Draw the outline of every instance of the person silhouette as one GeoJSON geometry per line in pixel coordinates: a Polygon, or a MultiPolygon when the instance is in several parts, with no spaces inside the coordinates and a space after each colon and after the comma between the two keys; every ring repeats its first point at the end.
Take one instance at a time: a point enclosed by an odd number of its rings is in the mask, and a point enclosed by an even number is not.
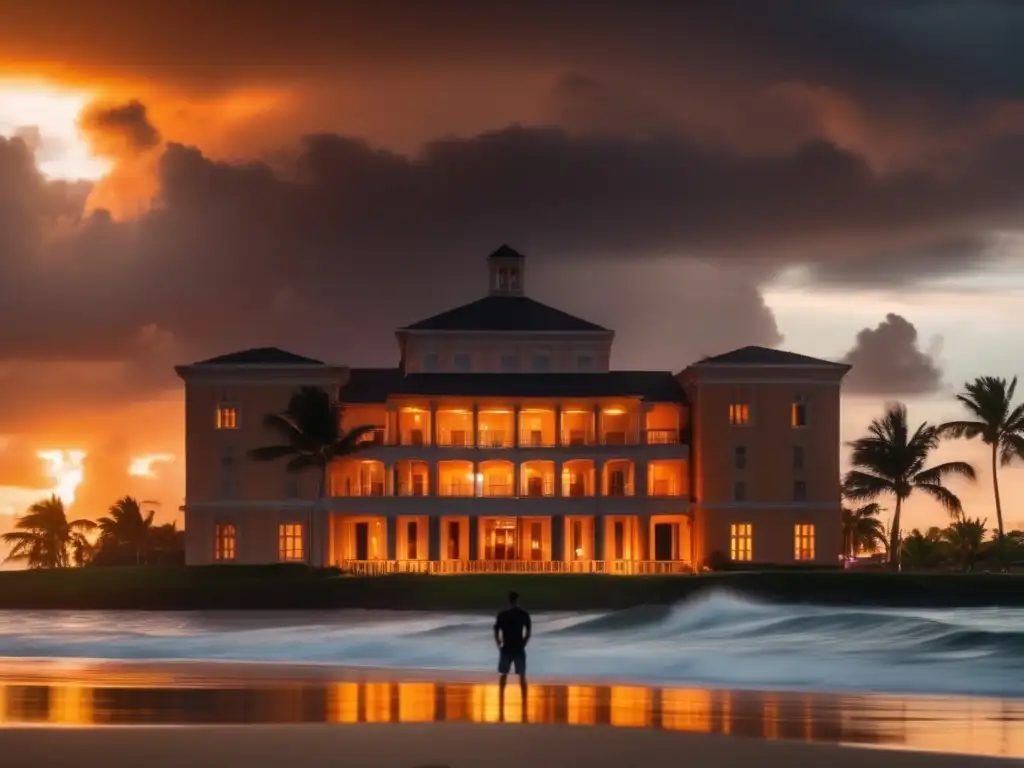
{"type": "Polygon", "coordinates": [[[524,720],[526,713],[527,683],[526,678],[526,656],[525,649],[533,632],[529,613],[518,606],[519,595],[513,591],[508,594],[509,608],[498,613],[494,626],[494,638],[499,650],[498,670],[499,674],[499,708],[503,716],[505,691],[508,673],[512,670],[519,676],[524,720]]]}

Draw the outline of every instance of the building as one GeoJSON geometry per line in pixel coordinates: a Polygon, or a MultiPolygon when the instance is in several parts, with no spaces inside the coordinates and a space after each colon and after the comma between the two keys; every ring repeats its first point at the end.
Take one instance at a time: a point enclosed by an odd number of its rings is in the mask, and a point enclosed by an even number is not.
{"type": "Polygon", "coordinates": [[[504,246],[488,258],[489,293],[483,298],[397,330],[400,365],[383,370],[335,366],[273,348],[247,350],[176,368],[186,385],[186,530],[188,563],[302,561],[340,566],[357,572],[574,571],[621,573],[684,572],[726,559],[751,563],[833,565],[841,550],[839,439],[840,384],[849,366],[773,349],[748,347],[698,361],[681,372],[609,370],[614,332],[533,300],[526,295],[526,260],[504,246]],[[247,458],[249,449],[275,442],[262,425],[263,414],[284,409],[293,391],[307,384],[339,394],[344,427],[375,426],[368,449],[331,466],[325,498],[318,503],[319,474],[288,474],[282,464],[257,463],[247,458]]]}

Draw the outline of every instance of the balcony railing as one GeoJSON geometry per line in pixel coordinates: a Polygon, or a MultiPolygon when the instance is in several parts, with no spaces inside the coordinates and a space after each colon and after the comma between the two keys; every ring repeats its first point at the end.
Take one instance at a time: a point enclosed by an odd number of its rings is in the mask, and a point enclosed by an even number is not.
{"type": "Polygon", "coordinates": [[[385,445],[386,429],[383,427],[377,427],[372,430],[374,431],[364,434],[359,441],[361,443],[369,443],[375,445],[385,445]]]}
{"type": "Polygon", "coordinates": [[[439,487],[439,495],[449,497],[471,497],[475,496],[475,484],[471,481],[462,482],[456,481],[455,482],[441,483],[439,487]]]}
{"type": "Polygon", "coordinates": [[[519,446],[525,448],[533,448],[554,447],[555,443],[554,434],[549,434],[547,437],[542,430],[530,430],[522,429],[519,434],[519,446]]]}
{"type": "Polygon", "coordinates": [[[676,497],[684,495],[685,483],[681,481],[673,479],[656,479],[649,479],[649,495],[659,497],[676,497]]]}
{"type": "Polygon", "coordinates": [[[354,483],[348,486],[343,483],[336,483],[331,485],[331,495],[335,497],[360,497],[381,496],[385,496],[385,484],[382,479],[381,481],[368,483],[354,483]]]}
{"type": "Polygon", "coordinates": [[[489,483],[484,486],[482,490],[485,497],[511,497],[513,494],[513,488],[512,484],[502,483],[489,483]]]}
{"type": "Polygon", "coordinates": [[[651,445],[657,445],[678,444],[680,441],[680,430],[676,429],[647,429],[645,435],[645,443],[651,445]]]}
{"type": "Polygon", "coordinates": [[[366,576],[379,576],[403,573],[430,574],[513,573],[587,573],[617,575],[689,574],[693,572],[692,567],[684,561],[579,560],[575,561],[534,560],[343,560],[335,563],[340,569],[353,575],[366,576]]]}
{"type": "Polygon", "coordinates": [[[538,480],[540,478],[530,478],[523,482],[521,490],[521,496],[530,498],[545,497],[554,497],[556,485],[553,479],[538,480]]]}
{"type": "Polygon", "coordinates": [[[593,432],[589,430],[569,429],[563,429],[560,434],[560,445],[565,446],[582,446],[594,444],[594,436],[593,432]]]}
{"type": "Polygon", "coordinates": [[[513,447],[513,434],[502,430],[481,430],[478,434],[477,447],[496,449],[513,447]]]}
{"type": "Polygon", "coordinates": [[[634,496],[634,487],[632,483],[610,483],[607,487],[606,491],[604,495],[608,497],[619,497],[634,496]]]}
{"type": "Polygon", "coordinates": [[[472,433],[472,429],[444,429],[439,431],[437,438],[437,444],[441,447],[473,447],[472,433]]]}
{"type": "Polygon", "coordinates": [[[416,497],[428,495],[428,484],[425,479],[421,482],[415,482],[410,483],[406,482],[399,483],[398,488],[398,495],[407,497],[412,496],[416,497]]]}

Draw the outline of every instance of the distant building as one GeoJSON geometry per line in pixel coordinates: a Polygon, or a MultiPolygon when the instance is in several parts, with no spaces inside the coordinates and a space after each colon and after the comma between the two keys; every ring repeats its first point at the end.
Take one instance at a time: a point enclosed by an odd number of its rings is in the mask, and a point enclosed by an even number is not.
{"type": "Polygon", "coordinates": [[[274,348],[247,350],[176,368],[186,385],[186,528],[188,564],[306,561],[364,572],[595,571],[618,573],[684,572],[718,560],[773,564],[836,565],[841,551],[840,465],[840,386],[849,366],[773,349],[747,347],[699,361],[681,372],[609,370],[614,332],[528,298],[524,257],[505,246],[488,257],[488,296],[397,330],[401,364],[397,368],[369,369],[330,365],[274,348]],[[317,507],[317,473],[289,475],[283,465],[248,460],[247,450],[276,441],[262,426],[263,414],[284,409],[291,394],[302,384],[323,387],[341,399],[344,427],[375,425],[371,448],[332,467],[326,499],[317,507]]]}

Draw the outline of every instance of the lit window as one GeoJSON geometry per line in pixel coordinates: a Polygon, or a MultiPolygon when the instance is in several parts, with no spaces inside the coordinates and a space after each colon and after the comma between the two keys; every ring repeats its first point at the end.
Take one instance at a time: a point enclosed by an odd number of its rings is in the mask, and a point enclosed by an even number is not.
{"type": "Polygon", "coordinates": [[[729,405],[729,420],[732,425],[744,425],[749,423],[750,417],[750,408],[749,404],[743,403],[735,403],[729,405]]]}
{"type": "Polygon", "coordinates": [[[806,501],[807,495],[806,483],[803,481],[794,481],[793,494],[794,501],[801,502],[806,501]]]}
{"type": "Polygon", "coordinates": [[[279,553],[279,561],[304,561],[303,524],[290,523],[278,525],[279,553]]]}
{"type": "Polygon", "coordinates": [[[746,500],[746,493],[745,482],[741,481],[736,481],[733,485],[733,500],[737,502],[742,502],[746,500]]]}
{"type": "Polygon", "coordinates": [[[429,353],[423,356],[423,369],[427,372],[436,372],[439,367],[439,359],[437,353],[429,353]]]}
{"type": "Polygon", "coordinates": [[[238,429],[239,423],[237,406],[221,404],[217,407],[216,416],[216,428],[220,430],[231,430],[238,429]]]}
{"type": "Polygon", "coordinates": [[[735,469],[742,470],[746,468],[747,456],[746,446],[736,446],[734,450],[734,455],[735,469]]]}
{"type": "Polygon", "coordinates": [[[752,561],[752,524],[732,524],[730,527],[730,559],[736,561],[752,561]]]}
{"type": "Polygon", "coordinates": [[[798,395],[796,399],[792,404],[791,409],[791,427],[798,428],[806,427],[808,423],[808,404],[804,396],[798,395]]]}
{"type": "Polygon", "coordinates": [[[519,360],[517,355],[502,355],[501,360],[501,368],[503,372],[509,373],[518,371],[519,367],[519,360]]]}
{"type": "Polygon", "coordinates": [[[799,524],[794,526],[794,556],[796,560],[813,560],[815,557],[815,526],[810,524],[799,524]]]}
{"type": "Polygon", "coordinates": [[[454,370],[458,372],[469,372],[471,369],[471,358],[469,354],[464,353],[461,353],[454,355],[453,362],[454,370]]]}
{"type": "Polygon", "coordinates": [[[589,372],[593,371],[594,365],[594,358],[590,355],[579,355],[577,359],[577,367],[580,372],[589,372]]]}
{"type": "Polygon", "coordinates": [[[232,524],[217,524],[214,528],[214,561],[231,561],[235,560],[236,554],[236,527],[232,524]]]}
{"type": "Polygon", "coordinates": [[[550,369],[550,357],[546,355],[538,355],[533,358],[533,370],[536,372],[548,372],[550,369]]]}
{"type": "Polygon", "coordinates": [[[794,446],[793,451],[793,468],[801,471],[804,467],[804,448],[801,446],[794,446]]]}

